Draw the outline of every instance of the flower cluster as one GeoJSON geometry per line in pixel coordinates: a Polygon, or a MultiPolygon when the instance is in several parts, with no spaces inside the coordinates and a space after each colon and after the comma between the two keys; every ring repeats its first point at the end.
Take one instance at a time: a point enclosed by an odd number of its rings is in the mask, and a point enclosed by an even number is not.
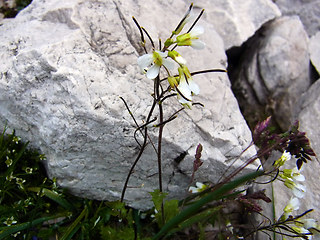
{"type": "Polygon", "coordinates": [[[300,206],[300,202],[298,198],[294,197],[292,197],[284,209],[281,218],[280,216],[280,221],[288,221],[286,222],[291,224],[287,224],[287,228],[291,230],[293,234],[294,233],[302,237],[299,239],[319,239],[320,235],[320,225],[316,220],[309,218],[302,218],[306,213],[294,218],[292,215],[294,211],[295,211],[299,210],[300,206]]]}
{"type": "Polygon", "coordinates": [[[190,108],[192,103],[192,95],[198,95],[200,91],[199,87],[193,80],[190,72],[187,66],[186,67],[187,62],[178,52],[174,50],[177,46],[190,46],[195,49],[203,49],[206,45],[199,38],[204,32],[204,28],[200,26],[193,27],[185,33],[181,34],[180,33],[187,22],[189,22],[192,17],[192,4],[182,20],[169,38],[165,41],[164,46],[161,50],[157,50],[153,49],[152,53],[146,53],[138,58],[138,65],[148,79],[155,79],[159,77],[160,69],[164,68],[168,75],[167,79],[169,84],[169,88],[175,92],[179,101],[181,104],[190,108]],[[178,65],[178,75],[171,74],[176,64],[178,65]]]}
{"type": "MultiPolygon", "coordinates": [[[[292,169],[284,169],[280,171],[279,176],[284,183],[285,186],[291,190],[293,195],[286,206],[284,207],[283,212],[279,220],[280,221],[287,221],[287,223],[292,223],[288,229],[297,236],[301,236],[301,239],[312,239],[313,236],[319,235],[320,225],[313,219],[303,219],[300,217],[293,217],[293,212],[299,210],[300,206],[300,201],[299,199],[304,197],[306,191],[306,187],[300,183],[305,181],[305,177],[301,173],[301,169],[299,169],[296,167],[292,169]]],[[[278,169],[291,159],[291,154],[285,150],[282,155],[274,164],[278,169]]],[[[304,213],[300,216],[305,215],[304,213]]]]}

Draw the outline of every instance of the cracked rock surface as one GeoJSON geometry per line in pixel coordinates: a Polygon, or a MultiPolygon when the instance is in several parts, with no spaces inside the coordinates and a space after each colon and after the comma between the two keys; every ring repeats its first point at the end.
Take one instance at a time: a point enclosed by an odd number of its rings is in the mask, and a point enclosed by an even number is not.
{"type": "MultiPolygon", "coordinates": [[[[137,57],[143,53],[138,43],[140,39],[138,31],[130,18],[133,14],[155,39],[168,37],[173,29],[185,12],[189,4],[182,0],[169,2],[155,1],[150,11],[150,2],[145,0],[133,1],[82,1],[34,0],[32,4],[18,15],[15,19],[5,19],[0,27],[0,49],[1,62],[0,67],[0,122],[16,130],[18,135],[28,140],[47,156],[46,164],[49,175],[56,178],[60,185],[69,189],[76,195],[89,198],[111,200],[118,200],[127,174],[138,153],[138,146],[133,137],[135,126],[119,95],[125,99],[139,124],[143,124],[152,100],[151,95],[153,84],[141,74],[136,63],[137,57]]],[[[163,144],[163,187],[170,197],[180,198],[185,195],[190,179],[196,146],[200,142],[203,146],[203,164],[196,174],[196,181],[216,181],[227,168],[226,160],[239,155],[251,143],[251,134],[239,110],[237,102],[231,90],[228,77],[224,72],[194,76],[200,87],[202,93],[194,99],[204,104],[204,108],[197,107],[180,113],[177,119],[165,126],[163,144]],[[186,156],[180,162],[173,161],[182,154],[186,156]]],[[[158,187],[156,154],[149,143],[130,180],[125,200],[130,206],[142,209],[151,207],[149,193],[158,187]]],[[[209,21],[204,18],[200,23],[206,30],[203,39],[208,46],[200,53],[185,47],[181,52],[188,61],[191,72],[205,68],[227,68],[223,41],[209,21]]],[[[166,118],[181,107],[175,98],[165,102],[166,118]]],[[[235,168],[243,161],[256,152],[252,149],[234,164],[235,168]]],[[[154,140],[158,131],[150,129],[150,137],[154,140]]]]}

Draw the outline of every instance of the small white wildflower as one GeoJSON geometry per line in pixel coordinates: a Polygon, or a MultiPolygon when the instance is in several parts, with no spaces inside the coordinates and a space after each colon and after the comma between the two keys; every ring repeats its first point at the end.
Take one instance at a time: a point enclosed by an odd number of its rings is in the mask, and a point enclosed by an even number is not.
{"type": "Polygon", "coordinates": [[[172,58],[167,58],[167,54],[156,50],[151,54],[147,54],[143,55],[138,58],[138,64],[142,71],[146,73],[147,78],[151,79],[155,79],[159,74],[160,70],[160,67],[163,66],[167,68],[168,69],[173,69],[174,63],[171,59],[172,58]]]}
{"type": "MultiPolygon", "coordinates": [[[[312,235],[311,235],[310,231],[309,231],[303,227],[292,227],[292,229],[298,233],[303,235],[307,237],[308,240],[311,240],[312,239],[312,235]]],[[[299,239],[305,239],[307,238],[302,238],[302,237],[299,239]]]]}
{"type": "Polygon", "coordinates": [[[7,156],[6,157],[6,161],[5,162],[8,168],[9,167],[12,165],[13,161],[12,159],[7,156]]]}
{"type": "Polygon", "coordinates": [[[179,67],[178,69],[179,73],[179,84],[176,88],[176,89],[178,93],[178,99],[180,103],[184,105],[188,105],[190,107],[192,99],[192,95],[197,95],[200,93],[200,89],[198,85],[194,82],[188,69],[185,65],[183,67],[179,67]]]}
{"type": "Polygon", "coordinates": [[[205,43],[200,40],[199,37],[201,35],[204,33],[204,28],[201,26],[196,26],[188,33],[187,33],[177,36],[176,40],[177,40],[176,42],[178,46],[190,46],[194,48],[195,49],[202,49],[205,47],[205,43]]]}
{"type": "Polygon", "coordinates": [[[274,165],[276,168],[280,168],[279,167],[284,165],[285,162],[290,160],[291,159],[291,155],[290,152],[284,151],[282,155],[279,159],[275,161],[274,165]]]}
{"type": "Polygon", "coordinates": [[[298,182],[302,182],[305,181],[305,177],[300,173],[300,171],[295,168],[293,169],[285,169],[284,168],[283,173],[279,174],[280,177],[285,180],[284,183],[285,186],[292,190],[293,194],[297,197],[300,198],[304,197],[304,195],[306,191],[306,187],[298,182]]]}
{"type": "Polygon", "coordinates": [[[5,225],[10,226],[16,224],[17,222],[12,215],[11,217],[7,219],[7,220],[3,222],[5,225]]]}
{"type": "Polygon", "coordinates": [[[295,198],[291,198],[288,203],[285,207],[283,211],[284,211],[281,217],[282,221],[283,220],[287,219],[290,214],[294,211],[298,210],[300,206],[300,202],[298,198],[294,197],[295,198]]]}
{"type": "Polygon", "coordinates": [[[196,187],[189,187],[189,192],[192,193],[197,193],[202,191],[206,189],[207,187],[208,186],[200,182],[196,182],[196,187]]]}
{"type": "MultiPolygon", "coordinates": [[[[316,220],[314,219],[299,219],[298,222],[302,224],[302,225],[305,229],[316,228],[317,228],[318,225],[316,220]]],[[[297,224],[295,224],[299,226],[301,225],[297,224]]]]}
{"type": "Polygon", "coordinates": [[[173,50],[168,52],[168,56],[179,64],[181,65],[185,65],[187,62],[177,51],[173,50]]]}

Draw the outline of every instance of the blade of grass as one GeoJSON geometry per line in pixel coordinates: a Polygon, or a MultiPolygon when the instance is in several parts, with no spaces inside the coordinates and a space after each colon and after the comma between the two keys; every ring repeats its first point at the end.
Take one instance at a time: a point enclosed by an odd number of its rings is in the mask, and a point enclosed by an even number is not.
{"type": "Polygon", "coordinates": [[[59,194],[54,192],[50,190],[45,188],[35,187],[31,187],[27,190],[34,192],[41,192],[47,197],[56,202],[64,208],[70,211],[75,211],[75,207],[69,202],[64,198],[59,195],[59,194]]]}
{"type": "Polygon", "coordinates": [[[64,234],[60,239],[61,240],[70,240],[80,227],[80,223],[83,218],[87,213],[88,211],[88,209],[85,205],[85,207],[78,217],[77,218],[68,228],[64,234]]]}
{"type": "Polygon", "coordinates": [[[39,218],[33,221],[19,224],[14,225],[6,227],[0,229],[0,240],[3,239],[4,239],[10,235],[20,231],[27,230],[25,229],[31,228],[37,225],[41,224],[46,221],[57,218],[67,216],[64,214],[60,214],[52,216],[48,217],[45,217],[39,218]]]}
{"type": "Polygon", "coordinates": [[[209,193],[205,196],[196,202],[180,212],[177,216],[173,218],[164,225],[158,233],[154,236],[153,240],[155,240],[159,239],[163,236],[164,236],[173,228],[198,212],[201,207],[210,202],[216,200],[223,198],[225,194],[246,182],[250,180],[252,180],[264,174],[264,172],[262,171],[255,171],[257,172],[250,173],[239,178],[224,185],[217,189],[213,192],[209,193]]]}

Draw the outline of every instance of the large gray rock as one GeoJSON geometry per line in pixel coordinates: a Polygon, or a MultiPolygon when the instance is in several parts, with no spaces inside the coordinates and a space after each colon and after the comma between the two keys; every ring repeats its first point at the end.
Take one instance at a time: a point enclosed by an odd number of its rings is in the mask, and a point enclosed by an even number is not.
{"type": "MultiPolygon", "coordinates": [[[[320,98],[319,94],[320,90],[320,78],[309,88],[307,92],[303,94],[296,105],[294,117],[300,121],[299,130],[305,132],[310,141],[311,146],[317,155],[320,156],[320,98]]],[[[303,164],[301,172],[305,177],[305,181],[301,182],[306,188],[305,196],[300,199],[300,209],[294,212],[293,215],[298,215],[310,209],[315,209],[304,218],[312,218],[320,221],[320,194],[319,196],[320,188],[319,184],[320,176],[320,166],[319,159],[313,158],[313,160],[303,164]]],[[[286,206],[293,195],[290,189],[284,186],[283,182],[279,181],[274,181],[272,186],[273,188],[273,194],[272,192],[271,185],[260,185],[254,186],[259,189],[266,188],[268,197],[273,195],[274,199],[276,219],[277,219],[282,215],[284,207],[286,206]]],[[[273,207],[271,203],[267,204],[262,202],[262,206],[264,210],[264,214],[270,218],[273,218],[273,207]]],[[[293,157],[289,162],[286,162],[282,168],[291,169],[296,167],[296,163],[293,157]]],[[[270,239],[267,237],[265,238],[265,234],[259,234],[259,239],[270,239]]],[[[262,222],[264,217],[259,216],[259,221],[262,222]]],[[[287,239],[293,239],[292,237],[287,239]]]]}
{"type": "Polygon", "coordinates": [[[240,46],[249,38],[265,23],[281,15],[281,13],[277,6],[270,0],[220,0],[210,1],[200,0],[195,3],[206,9],[206,20],[213,24],[218,33],[222,36],[225,44],[225,50],[236,46],[240,46]]]}
{"type": "Polygon", "coordinates": [[[320,174],[320,132],[320,79],[318,79],[308,90],[300,99],[296,107],[296,117],[300,123],[300,129],[305,132],[310,141],[311,145],[318,157],[318,159],[313,161],[309,161],[305,166],[303,172],[306,178],[306,185],[308,190],[306,196],[302,202],[304,208],[311,208],[316,209],[312,215],[318,220],[320,220],[320,184],[319,186],[320,174]]]}
{"type": "Polygon", "coordinates": [[[274,0],[275,4],[279,7],[283,15],[291,16],[292,15],[298,15],[300,18],[306,30],[306,31],[310,37],[317,33],[320,29],[320,24],[319,26],[320,18],[320,1],[318,0],[274,0]]]}
{"type": "MultiPolygon", "coordinates": [[[[30,6],[19,14],[16,19],[5,20],[0,28],[0,56],[2,60],[0,64],[0,122],[17,130],[17,134],[27,139],[47,156],[47,167],[49,175],[57,178],[58,183],[80,196],[97,199],[118,200],[127,174],[138,152],[138,147],[133,137],[135,126],[119,96],[125,98],[139,124],[143,124],[152,99],[151,94],[153,86],[152,81],[145,78],[140,72],[136,62],[139,55],[143,52],[138,43],[140,40],[139,33],[131,19],[133,14],[153,37],[165,39],[186,11],[188,4],[181,0],[168,3],[161,1],[154,1],[151,6],[147,0],[131,1],[84,1],[34,0],[30,6]]],[[[163,188],[172,197],[180,197],[184,195],[190,180],[196,145],[200,143],[204,146],[203,157],[204,164],[196,175],[196,181],[215,181],[225,171],[227,158],[238,156],[251,140],[251,134],[240,112],[236,101],[230,89],[230,83],[225,73],[214,73],[195,77],[202,92],[195,100],[204,103],[204,108],[195,107],[180,113],[177,119],[165,126],[163,145],[163,188]],[[179,165],[173,160],[186,151],[186,156],[179,165]]],[[[148,192],[158,188],[158,182],[156,156],[150,143],[130,180],[125,200],[129,205],[142,209],[150,208],[151,204],[148,192]]],[[[226,68],[226,59],[222,40],[208,21],[199,21],[206,29],[203,39],[207,44],[207,49],[199,53],[189,48],[182,49],[192,71],[211,68],[226,68]]],[[[166,118],[181,107],[175,98],[164,102],[166,118]]],[[[158,130],[150,129],[150,137],[154,140],[158,130]]],[[[252,150],[242,156],[242,160],[256,152],[252,150]]],[[[241,165],[240,159],[233,167],[241,165]]]]}
{"type": "Polygon", "coordinates": [[[309,49],[310,58],[313,65],[316,69],[319,75],[320,73],[320,30],[319,32],[310,38],[309,49]]]}
{"type": "Polygon", "coordinates": [[[235,75],[235,87],[243,91],[244,104],[255,111],[263,109],[262,113],[272,114],[281,128],[285,130],[289,127],[292,121],[294,108],[301,94],[305,92],[311,83],[309,76],[309,70],[308,37],[299,18],[296,15],[291,17],[281,17],[271,22],[264,27],[255,38],[251,39],[247,44],[248,47],[242,58],[240,67],[235,75]]]}

